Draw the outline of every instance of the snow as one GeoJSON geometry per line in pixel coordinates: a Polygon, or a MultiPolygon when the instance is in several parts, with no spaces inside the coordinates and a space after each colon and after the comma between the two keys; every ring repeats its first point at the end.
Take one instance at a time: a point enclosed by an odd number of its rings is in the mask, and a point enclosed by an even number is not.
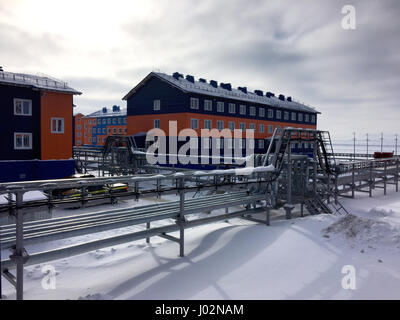
{"type": "MultiPolygon", "coordinates": [[[[28,191],[24,193],[23,197],[24,201],[33,201],[47,199],[47,197],[40,191],[28,191]]],[[[0,204],[4,204],[8,203],[8,202],[7,198],[10,196],[6,195],[0,195],[0,204]]],[[[11,199],[15,201],[15,194],[11,194],[11,199]]]]}
{"type": "MultiPolygon", "coordinates": [[[[272,211],[271,227],[239,219],[233,219],[190,229],[185,232],[185,258],[178,258],[178,244],[156,237],[151,239],[151,243],[147,245],[144,241],[137,241],[47,263],[56,269],[56,290],[44,290],[41,285],[41,270],[45,264],[25,267],[25,299],[87,299],[91,300],[114,299],[398,299],[400,295],[400,246],[399,242],[400,214],[400,194],[390,187],[387,196],[383,196],[380,190],[375,192],[373,199],[363,194],[354,199],[341,199],[342,203],[351,214],[347,216],[334,215],[300,216],[296,207],[293,220],[284,220],[282,212],[272,211]],[[341,284],[343,276],[342,267],[350,264],[356,269],[356,290],[344,290],[341,284]]],[[[118,203],[118,207],[142,205],[156,201],[169,201],[177,199],[174,194],[160,198],[149,198],[136,202],[129,200],[118,203]]],[[[15,299],[14,289],[7,283],[3,282],[7,299],[15,299]]],[[[28,251],[52,247],[54,243],[29,246],[28,251]]],[[[73,214],[90,211],[94,208],[75,209],[73,214]]],[[[56,215],[66,214],[67,210],[55,209],[56,215]]],[[[99,236],[114,234],[121,231],[106,231],[99,236]]],[[[79,240],[69,239],[69,244],[79,240]]],[[[91,239],[96,235],[89,235],[86,239],[91,239]]]]}

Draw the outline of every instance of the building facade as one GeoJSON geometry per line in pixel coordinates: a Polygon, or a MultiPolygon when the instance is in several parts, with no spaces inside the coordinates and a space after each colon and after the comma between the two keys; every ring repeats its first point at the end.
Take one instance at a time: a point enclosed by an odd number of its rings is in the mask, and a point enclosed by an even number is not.
{"type": "MultiPolygon", "coordinates": [[[[262,90],[249,91],[244,87],[232,88],[231,83],[222,83],[212,80],[208,82],[202,78],[195,80],[193,76],[188,75],[185,77],[181,74],[176,72],[172,75],[156,72],[152,72],[122,98],[127,101],[127,135],[133,135],[145,132],[153,128],[159,128],[168,134],[169,121],[173,120],[177,121],[179,131],[186,128],[194,129],[200,137],[200,129],[228,129],[232,130],[237,129],[244,131],[248,129],[254,130],[255,143],[254,148],[255,152],[264,152],[266,147],[266,139],[270,138],[276,128],[292,127],[316,129],[318,112],[312,108],[283,95],[276,96],[270,92],[264,94],[262,90]]],[[[311,146],[303,145],[302,148],[312,148],[311,146]]]]}
{"type": "Polygon", "coordinates": [[[0,120],[0,169],[1,181],[9,181],[32,180],[63,177],[73,173],[73,163],[69,163],[72,156],[72,134],[73,96],[81,93],[70,87],[65,83],[48,77],[0,71],[0,100],[2,107],[2,116],[0,120]]]}
{"type": "Polygon", "coordinates": [[[103,146],[107,137],[107,136],[116,134],[123,135],[127,134],[127,128],[126,109],[122,109],[118,106],[114,105],[110,110],[105,107],[100,110],[86,116],[82,114],[78,114],[74,116],[75,136],[75,146],[103,146]]]}

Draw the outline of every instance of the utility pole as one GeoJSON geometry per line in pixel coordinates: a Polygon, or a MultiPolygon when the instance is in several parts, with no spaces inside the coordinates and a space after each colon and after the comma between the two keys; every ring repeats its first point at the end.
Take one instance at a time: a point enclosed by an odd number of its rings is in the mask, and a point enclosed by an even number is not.
{"type": "Polygon", "coordinates": [[[381,139],[380,137],[381,143],[381,152],[383,152],[383,133],[381,133],[381,139]]]}
{"type": "Polygon", "coordinates": [[[355,153],[356,147],[356,135],[354,131],[353,134],[353,157],[355,161],[355,155],[356,151],[355,153]]]}
{"type": "Polygon", "coordinates": [[[398,138],[398,134],[395,134],[395,154],[397,157],[397,148],[398,138]]]}

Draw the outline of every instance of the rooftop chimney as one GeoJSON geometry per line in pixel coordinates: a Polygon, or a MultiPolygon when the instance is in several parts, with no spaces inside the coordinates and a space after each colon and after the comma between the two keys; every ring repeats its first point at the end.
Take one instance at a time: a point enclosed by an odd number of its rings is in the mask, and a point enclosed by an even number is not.
{"type": "Polygon", "coordinates": [[[0,66],[0,72],[3,72],[3,68],[4,67],[0,66]]]}
{"type": "Polygon", "coordinates": [[[120,107],[116,105],[114,105],[113,108],[113,112],[116,112],[120,111],[120,107]]]}
{"type": "Polygon", "coordinates": [[[271,92],[267,92],[266,95],[268,98],[276,96],[275,95],[275,94],[271,92]]]}
{"type": "Polygon", "coordinates": [[[183,78],[183,75],[177,72],[175,72],[174,74],[173,72],[173,77],[177,80],[179,80],[179,78],[183,78]]]}
{"type": "Polygon", "coordinates": [[[280,93],[279,98],[280,100],[285,101],[285,96],[281,94],[280,93]]]}
{"type": "Polygon", "coordinates": [[[186,80],[190,82],[194,83],[194,77],[190,75],[186,75],[186,80]]]}
{"type": "Polygon", "coordinates": [[[263,96],[263,91],[259,90],[256,90],[253,92],[259,96],[263,96]]]}
{"type": "Polygon", "coordinates": [[[247,94],[247,87],[238,87],[238,90],[242,91],[243,93],[247,94]]]}
{"type": "Polygon", "coordinates": [[[107,108],[105,107],[103,107],[102,111],[103,113],[107,113],[107,108]]]}
{"type": "Polygon", "coordinates": [[[225,89],[229,91],[233,90],[232,89],[231,84],[229,83],[221,83],[220,86],[225,89]]]}
{"type": "Polygon", "coordinates": [[[218,82],[214,80],[211,80],[210,83],[210,85],[216,88],[218,87],[218,82]]]}
{"type": "Polygon", "coordinates": [[[287,97],[287,101],[292,102],[292,97],[287,97]]]}
{"type": "Polygon", "coordinates": [[[207,82],[206,79],[202,78],[199,78],[199,81],[203,83],[206,83],[207,82]]]}

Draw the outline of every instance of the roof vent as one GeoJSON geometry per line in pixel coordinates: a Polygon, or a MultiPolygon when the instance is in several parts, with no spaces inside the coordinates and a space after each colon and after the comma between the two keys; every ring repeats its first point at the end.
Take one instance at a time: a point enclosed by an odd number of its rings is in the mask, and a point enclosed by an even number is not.
{"type": "Polygon", "coordinates": [[[280,93],[279,98],[281,101],[285,101],[285,96],[281,94],[280,93]]]}
{"type": "Polygon", "coordinates": [[[243,93],[247,94],[247,87],[238,87],[238,90],[242,91],[243,93]]]}
{"type": "Polygon", "coordinates": [[[116,112],[120,111],[120,107],[116,105],[114,105],[113,108],[113,112],[116,112]]]}
{"type": "Polygon", "coordinates": [[[183,75],[181,73],[175,72],[174,74],[173,72],[173,77],[177,80],[179,80],[179,78],[183,78],[183,75]]]}
{"type": "Polygon", "coordinates": [[[210,85],[216,88],[218,87],[218,82],[214,80],[211,80],[210,83],[210,85]]]}
{"type": "Polygon", "coordinates": [[[107,108],[105,107],[103,107],[102,111],[103,113],[107,113],[107,108]]]}
{"type": "Polygon", "coordinates": [[[232,90],[231,84],[229,83],[221,83],[220,85],[222,88],[227,90],[230,91],[232,90]]]}
{"type": "Polygon", "coordinates": [[[292,97],[287,97],[287,101],[292,102],[292,97]]]}
{"type": "Polygon", "coordinates": [[[190,75],[186,75],[186,80],[190,82],[194,83],[194,77],[190,75]]]}
{"type": "Polygon", "coordinates": [[[266,95],[268,98],[273,97],[275,97],[275,94],[271,92],[267,92],[266,95]]]}
{"type": "Polygon", "coordinates": [[[0,66],[0,72],[3,72],[3,68],[4,67],[0,66]]]}
{"type": "Polygon", "coordinates": [[[202,78],[199,78],[199,81],[203,83],[206,83],[207,82],[206,79],[202,78]]]}
{"type": "Polygon", "coordinates": [[[263,91],[259,90],[256,90],[253,92],[259,96],[263,96],[263,91]]]}

